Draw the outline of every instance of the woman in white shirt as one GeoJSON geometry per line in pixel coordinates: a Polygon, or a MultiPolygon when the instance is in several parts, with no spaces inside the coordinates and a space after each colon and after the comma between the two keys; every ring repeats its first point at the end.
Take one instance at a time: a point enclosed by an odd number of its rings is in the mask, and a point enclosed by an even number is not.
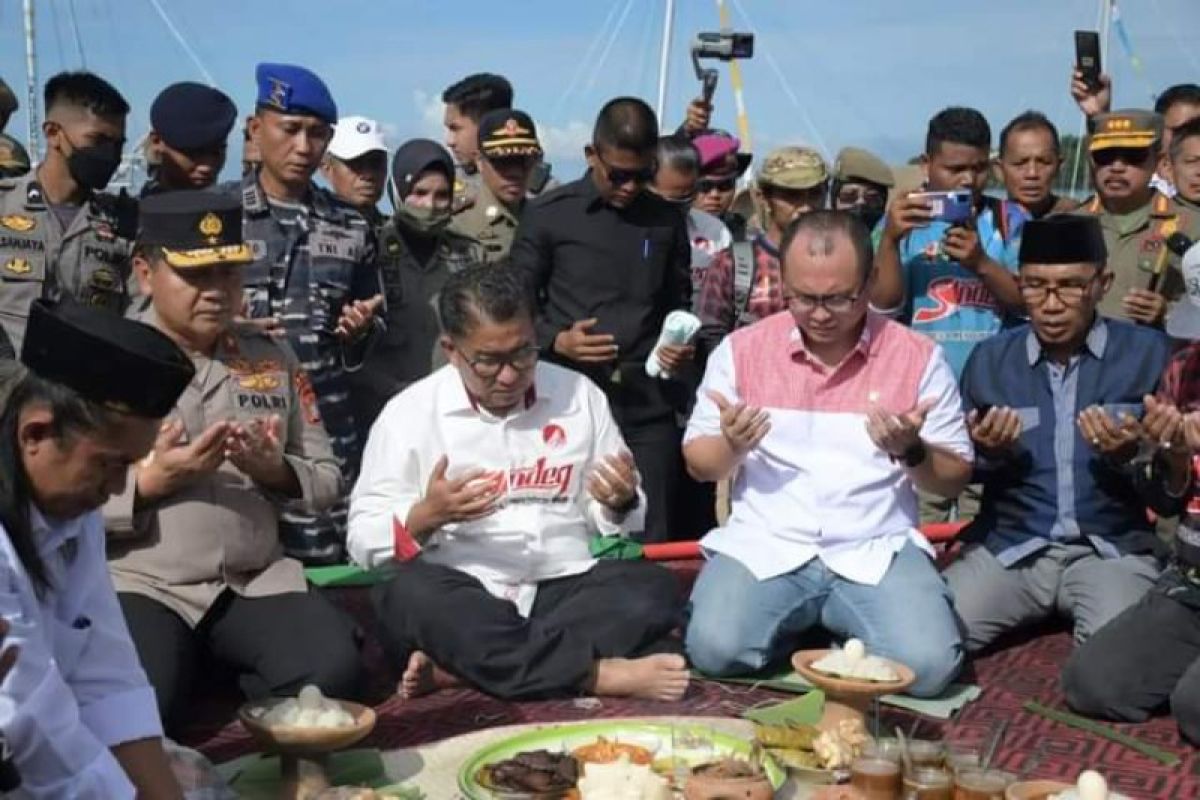
{"type": "Polygon", "coordinates": [[[137,658],[107,572],[103,522],[97,508],[123,487],[129,465],[143,458],[153,446],[161,420],[193,377],[192,363],[169,339],[151,328],[80,304],[37,301],[31,308],[21,363],[0,361],[0,616],[10,625],[5,642],[19,649],[19,657],[0,683],[0,729],[22,784],[11,796],[34,798],[182,798],[164,752],[154,694],[137,658]]]}

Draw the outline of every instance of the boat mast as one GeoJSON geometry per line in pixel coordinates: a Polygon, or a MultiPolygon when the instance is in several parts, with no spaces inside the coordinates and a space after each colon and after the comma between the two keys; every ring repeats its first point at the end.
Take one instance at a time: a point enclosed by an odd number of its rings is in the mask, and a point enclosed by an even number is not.
{"type": "Polygon", "coordinates": [[[40,135],[40,125],[38,109],[38,82],[37,78],[34,29],[34,0],[23,0],[27,81],[27,104],[26,109],[28,124],[28,148],[35,161],[41,152],[39,143],[40,135]]]}
{"type": "Polygon", "coordinates": [[[674,0],[665,0],[665,8],[660,58],[656,112],[660,125],[662,127],[669,77],[670,54],[673,37],[673,29],[675,4],[674,0]]]}

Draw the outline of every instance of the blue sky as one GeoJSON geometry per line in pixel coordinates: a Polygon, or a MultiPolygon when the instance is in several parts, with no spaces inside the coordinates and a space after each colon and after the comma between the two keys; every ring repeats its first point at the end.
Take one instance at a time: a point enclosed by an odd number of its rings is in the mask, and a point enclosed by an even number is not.
{"type": "MultiPolygon", "coordinates": [[[[616,94],[636,94],[655,101],[663,0],[520,0],[502,3],[473,0],[37,0],[39,77],[84,64],[118,85],[132,103],[131,139],[145,132],[149,105],[158,90],[174,80],[202,80],[202,73],[169,32],[155,8],[160,5],[215,81],[247,112],[252,108],[254,64],[263,59],[305,64],[326,78],[343,114],[364,114],[383,121],[393,145],[413,136],[440,136],[440,91],[465,73],[482,70],[504,72],[517,88],[517,105],[534,114],[559,176],[572,176],[580,170],[580,151],[599,105],[616,94]]],[[[1077,130],[1080,118],[1065,90],[1073,57],[1073,30],[1097,25],[1096,0],[729,0],[734,26],[757,33],[757,57],[744,65],[745,93],[756,153],[784,143],[812,143],[830,151],[847,144],[866,146],[897,162],[919,151],[928,117],[946,104],[969,104],[985,112],[997,132],[1007,119],[1027,108],[1041,109],[1066,130],[1077,130]]],[[[1184,46],[1200,29],[1200,0],[1124,0],[1119,7],[1142,68],[1135,70],[1114,36],[1106,68],[1115,77],[1118,106],[1150,105],[1152,93],[1172,83],[1200,80],[1200,55],[1184,46]]],[[[695,31],[719,27],[714,0],[678,0],[667,121],[673,128],[697,86],[686,51],[695,31]]],[[[0,74],[24,96],[25,70],[20,0],[0,0],[0,74]]],[[[735,128],[729,76],[724,72],[718,92],[717,124],[735,128]]],[[[24,139],[27,123],[20,110],[8,130],[24,139]]]]}

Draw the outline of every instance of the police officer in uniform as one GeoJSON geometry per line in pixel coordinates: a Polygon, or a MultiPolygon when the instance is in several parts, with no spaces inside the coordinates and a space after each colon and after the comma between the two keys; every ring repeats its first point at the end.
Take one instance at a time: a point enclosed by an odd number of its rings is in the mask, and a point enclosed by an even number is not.
{"type": "Polygon", "coordinates": [[[37,299],[70,295],[86,303],[122,314],[128,302],[125,282],[129,268],[130,243],[136,231],[137,202],[125,195],[115,196],[101,192],[119,166],[129,106],[117,90],[98,76],[84,72],[59,73],[48,81],[44,89],[46,154],[37,169],[19,178],[0,180],[0,322],[19,353],[31,302],[37,299]]]}
{"type": "MultiPolygon", "coordinates": [[[[376,240],[370,225],[358,212],[311,182],[334,131],[338,110],[325,84],[312,72],[299,66],[266,63],[257,65],[257,110],[248,125],[262,162],[242,179],[240,195],[244,218],[244,235],[255,256],[244,275],[245,312],[262,327],[284,332],[312,382],[323,419],[347,484],[352,483],[361,450],[349,398],[348,372],[361,368],[369,346],[383,325],[375,314],[384,304],[376,262],[376,240]]],[[[342,559],[346,517],[346,503],[318,516],[289,511],[283,516],[282,537],[288,553],[309,563],[332,563],[342,559]]]]}
{"type": "Polygon", "coordinates": [[[437,298],[448,277],[470,264],[486,260],[481,244],[450,229],[454,164],[448,151],[430,139],[409,140],[396,151],[392,166],[395,212],[380,232],[379,265],[386,298],[386,328],[371,352],[363,369],[352,376],[355,417],[363,440],[381,409],[393,396],[444,363],[444,356],[438,342],[440,327],[436,312],[437,298]]]}
{"type": "Polygon", "coordinates": [[[1109,255],[1108,268],[1114,274],[1113,283],[1098,308],[1106,316],[1130,319],[1142,324],[1161,326],[1170,304],[1181,296],[1184,289],[1179,259],[1165,244],[1172,233],[1181,232],[1195,238],[1197,221],[1180,206],[1150,187],[1158,159],[1163,130],[1162,117],[1152,112],[1133,109],[1100,114],[1091,119],[1092,131],[1088,148],[1096,194],[1080,210],[1099,217],[1109,255]]]}
{"type": "Polygon", "coordinates": [[[149,457],[130,468],[124,490],[105,505],[109,569],[141,661],[156,692],[160,714],[170,722],[185,699],[203,653],[234,668],[245,693],[252,698],[293,694],[311,682],[333,697],[354,695],[360,667],[353,627],[327,599],[307,586],[301,564],[283,555],[279,537],[279,510],[289,504],[315,511],[334,504],[344,487],[308,378],[288,346],[250,325],[232,321],[241,301],[241,273],[253,257],[242,239],[241,203],[227,194],[191,190],[158,193],[142,201],[140,233],[132,265],[142,292],[152,303],[137,319],[160,330],[188,352],[196,376],[175,404],[149,457]]]}
{"type": "Polygon", "coordinates": [[[522,110],[502,109],[486,113],[479,123],[477,169],[481,182],[475,203],[455,214],[452,229],[481,243],[487,261],[497,261],[507,257],[513,243],[521,212],[525,204],[529,179],[543,155],[533,120],[522,110]]]}
{"type": "Polygon", "coordinates": [[[14,177],[25,174],[31,167],[29,155],[24,146],[14,138],[3,132],[12,115],[19,107],[19,103],[15,95],[6,83],[0,78],[0,178],[14,177]]]}
{"type": "Polygon", "coordinates": [[[150,108],[151,128],[148,139],[148,157],[152,165],[151,178],[143,188],[142,197],[158,191],[208,188],[215,184],[225,164],[228,138],[237,117],[237,110],[232,100],[218,89],[194,82],[179,82],[166,87],[156,98],[150,108]]]}

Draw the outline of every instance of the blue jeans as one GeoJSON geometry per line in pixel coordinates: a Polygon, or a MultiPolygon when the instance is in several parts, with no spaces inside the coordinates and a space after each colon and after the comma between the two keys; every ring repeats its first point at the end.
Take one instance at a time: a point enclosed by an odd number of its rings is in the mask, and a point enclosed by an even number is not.
{"type": "Polygon", "coordinates": [[[732,676],[756,672],[788,657],[797,635],[818,623],[837,635],[862,639],[869,651],[912,667],[918,679],[908,692],[916,697],[938,696],[958,674],[963,661],[963,647],[946,585],[927,555],[910,541],[896,554],[882,581],[875,587],[851,582],[832,573],[819,558],[790,573],[760,581],[736,559],[716,553],[702,569],[690,600],[690,618],[686,633],[686,649],[693,666],[713,676],[732,676]]]}

